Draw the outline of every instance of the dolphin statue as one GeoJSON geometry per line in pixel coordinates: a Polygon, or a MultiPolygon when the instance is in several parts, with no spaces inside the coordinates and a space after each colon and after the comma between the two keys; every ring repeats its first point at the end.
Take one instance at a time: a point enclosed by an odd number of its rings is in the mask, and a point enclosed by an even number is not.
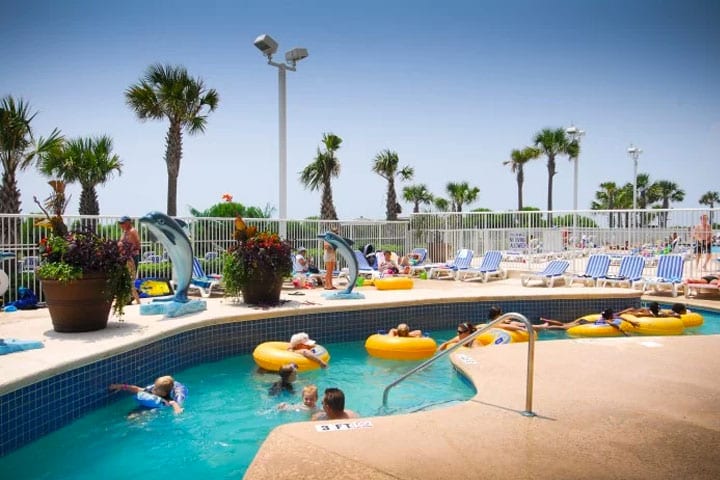
{"type": "Polygon", "coordinates": [[[179,222],[161,212],[154,211],[140,218],[139,222],[145,225],[166,250],[171,261],[174,275],[177,282],[177,286],[175,294],[171,301],[185,304],[189,301],[187,293],[192,277],[193,253],[190,241],[179,222]]]}
{"type": "Polygon", "coordinates": [[[357,260],[352,249],[352,240],[346,239],[330,231],[328,231],[318,237],[331,244],[339,255],[346,261],[349,271],[349,283],[345,290],[333,293],[326,294],[326,298],[365,298],[362,294],[352,291],[356,284],[358,273],[358,267],[357,260]]]}

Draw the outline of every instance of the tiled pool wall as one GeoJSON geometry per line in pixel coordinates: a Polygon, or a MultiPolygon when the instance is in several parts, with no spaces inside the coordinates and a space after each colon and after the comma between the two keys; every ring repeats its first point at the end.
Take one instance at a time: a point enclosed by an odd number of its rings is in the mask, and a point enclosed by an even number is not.
{"type": "Polygon", "coordinates": [[[321,344],[363,340],[371,333],[404,322],[428,332],[453,328],[460,322],[469,321],[476,323],[485,321],[489,306],[497,304],[506,312],[520,312],[532,321],[542,316],[567,320],[608,307],[615,309],[640,305],[639,299],[617,298],[600,300],[596,299],[487,301],[392,307],[355,311],[330,312],[288,316],[209,326],[181,333],[94,363],[68,371],[0,396],[0,457],[69,423],[88,412],[106,405],[121,397],[109,393],[107,388],[110,383],[150,384],[159,375],[172,374],[201,363],[220,360],[229,356],[251,353],[255,346],[267,340],[288,339],[295,332],[306,331],[321,344]]]}

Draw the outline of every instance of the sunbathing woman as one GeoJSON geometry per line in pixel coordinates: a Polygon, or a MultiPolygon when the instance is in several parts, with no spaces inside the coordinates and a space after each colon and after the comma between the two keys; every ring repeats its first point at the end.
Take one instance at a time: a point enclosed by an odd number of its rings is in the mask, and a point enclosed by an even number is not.
{"type": "MultiPolygon", "coordinates": [[[[553,330],[566,330],[576,326],[595,323],[596,324],[609,324],[619,329],[620,324],[624,320],[636,327],[639,326],[639,322],[618,318],[612,309],[608,308],[601,312],[599,317],[595,320],[589,320],[585,318],[579,318],[570,322],[564,322],[540,317],[540,321],[549,325],[544,329],[553,330]]],[[[629,313],[624,311],[622,312],[629,313]]]]}
{"type": "Polygon", "coordinates": [[[711,274],[702,277],[698,279],[687,279],[686,282],[688,283],[705,284],[716,285],[720,285],[720,276],[711,274]]]}

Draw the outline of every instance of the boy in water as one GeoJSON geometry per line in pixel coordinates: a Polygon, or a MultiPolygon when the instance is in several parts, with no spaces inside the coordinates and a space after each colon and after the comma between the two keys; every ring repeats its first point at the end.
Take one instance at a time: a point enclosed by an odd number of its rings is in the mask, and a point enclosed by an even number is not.
{"type": "Polygon", "coordinates": [[[174,413],[181,414],[184,410],[178,401],[175,400],[171,395],[175,386],[175,382],[172,376],[162,376],[157,378],[152,386],[143,388],[135,385],[123,384],[110,384],[109,389],[113,391],[128,391],[134,394],[142,392],[146,392],[161,398],[164,404],[173,408],[174,413]]]}

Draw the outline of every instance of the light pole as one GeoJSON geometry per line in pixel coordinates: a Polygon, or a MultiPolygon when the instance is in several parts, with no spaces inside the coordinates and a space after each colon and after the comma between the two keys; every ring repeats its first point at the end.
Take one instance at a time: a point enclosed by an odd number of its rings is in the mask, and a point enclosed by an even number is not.
{"type": "Polygon", "coordinates": [[[285,53],[285,63],[279,63],[272,60],[273,55],[277,52],[278,43],[266,33],[255,38],[254,44],[267,58],[268,64],[278,68],[279,142],[279,234],[281,238],[287,238],[287,144],[286,111],[286,70],[295,71],[297,62],[308,56],[308,51],[304,48],[295,48],[285,53]]]}
{"type": "Polygon", "coordinates": [[[576,235],[578,202],[578,168],[579,146],[580,139],[585,134],[585,130],[579,130],[576,126],[572,125],[566,129],[566,133],[569,137],[571,142],[577,142],[578,146],[578,152],[573,158],[574,177],[573,186],[573,237],[577,239],[576,235]]]}
{"type": "Polygon", "coordinates": [[[638,161],[639,157],[643,150],[637,147],[631,145],[627,150],[629,156],[633,159],[634,165],[633,188],[633,210],[637,210],[637,185],[638,165],[638,161]]]}
{"type": "Polygon", "coordinates": [[[633,185],[633,212],[632,216],[633,220],[633,227],[637,224],[637,219],[635,210],[637,209],[637,185],[638,165],[638,161],[639,157],[643,150],[631,144],[627,151],[629,155],[633,160],[634,164],[633,185]]]}

